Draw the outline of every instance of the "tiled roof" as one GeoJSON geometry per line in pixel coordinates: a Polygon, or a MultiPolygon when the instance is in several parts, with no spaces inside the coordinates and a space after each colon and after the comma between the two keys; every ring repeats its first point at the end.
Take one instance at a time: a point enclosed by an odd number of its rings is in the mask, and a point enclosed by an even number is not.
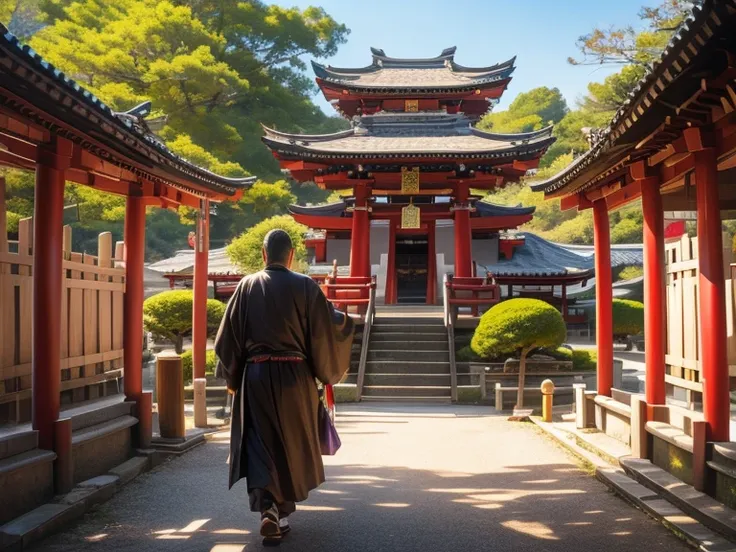
{"type": "Polygon", "coordinates": [[[233,195],[237,189],[249,186],[255,182],[256,177],[233,178],[219,175],[192,163],[174,153],[156,136],[150,131],[142,117],[151,110],[147,107],[140,113],[135,110],[123,113],[114,111],[94,95],[53,65],[45,60],[29,46],[23,44],[0,22],[0,56],[13,59],[29,68],[23,81],[15,74],[4,76],[0,81],[0,92],[4,87],[33,102],[28,95],[29,82],[33,95],[44,95],[47,105],[58,106],[51,114],[65,122],[72,113],[78,118],[68,121],[73,128],[79,121],[79,113],[69,107],[62,107],[58,99],[38,84],[44,79],[49,79],[71,97],[83,104],[87,111],[86,118],[96,137],[106,135],[106,141],[123,157],[152,151],[165,159],[165,168],[227,195],[233,195]]]}
{"type": "Polygon", "coordinates": [[[476,216],[486,217],[507,216],[529,215],[534,213],[536,209],[536,206],[525,207],[520,204],[516,206],[507,206],[494,204],[483,201],[477,201],[473,204],[476,210],[476,216]]]}
{"type": "MultiPolygon", "coordinates": [[[[611,247],[611,266],[614,268],[626,266],[643,266],[643,244],[613,244],[611,247]]],[[[588,258],[593,259],[594,253],[594,246],[590,245],[579,245],[555,244],[570,251],[588,258]]]]}
{"type": "Polygon", "coordinates": [[[404,59],[387,57],[382,50],[372,48],[373,60],[371,65],[359,68],[338,68],[319,64],[313,61],[312,66],[317,77],[321,79],[351,88],[372,89],[411,89],[415,90],[471,88],[507,79],[513,74],[515,58],[489,67],[477,68],[470,68],[459,65],[454,62],[455,47],[444,50],[439,57],[424,59],[404,59]]]}
{"type": "Polygon", "coordinates": [[[493,158],[514,157],[525,154],[542,154],[555,140],[550,127],[535,132],[516,135],[496,134],[482,131],[472,127],[469,120],[463,115],[450,115],[442,113],[407,113],[402,115],[382,114],[361,117],[361,123],[349,130],[327,135],[299,135],[280,132],[264,127],[266,134],[262,139],[270,148],[282,154],[290,154],[302,157],[320,157],[399,158],[408,154],[415,156],[439,156],[453,158],[480,157],[493,158]]]}
{"type": "Polygon", "coordinates": [[[532,233],[524,233],[525,242],[523,246],[516,247],[512,259],[500,259],[497,263],[481,267],[498,276],[547,276],[584,275],[593,274],[593,259],[573,252],[560,245],[550,242],[532,233]]]}
{"type": "Polygon", "coordinates": [[[701,120],[696,116],[680,121],[678,116],[695,114],[697,105],[690,111],[679,108],[703,86],[703,80],[718,67],[716,51],[720,48],[733,50],[733,35],[736,24],[736,0],[705,0],[701,6],[695,5],[691,14],[685,19],[664,50],[659,60],[654,63],[617,111],[609,125],[597,133],[596,141],[590,150],[578,158],[570,165],[549,179],[531,185],[532,189],[556,197],[586,189],[604,174],[626,160],[626,156],[644,157],[661,147],[659,135],[665,140],[671,140],[672,133],[701,120]],[[728,49],[723,41],[732,44],[728,49]],[[648,143],[641,142],[643,138],[648,138],[648,143]],[[697,70],[709,66],[707,71],[697,70]]]}
{"type": "MultiPolygon", "coordinates": [[[[147,269],[164,274],[173,274],[188,275],[193,274],[194,264],[194,250],[189,249],[187,250],[180,250],[172,257],[148,265],[147,269]]],[[[240,274],[239,269],[231,262],[229,257],[226,253],[226,248],[219,248],[209,250],[208,265],[208,273],[212,275],[217,274],[225,275],[230,274],[240,274]]]]}

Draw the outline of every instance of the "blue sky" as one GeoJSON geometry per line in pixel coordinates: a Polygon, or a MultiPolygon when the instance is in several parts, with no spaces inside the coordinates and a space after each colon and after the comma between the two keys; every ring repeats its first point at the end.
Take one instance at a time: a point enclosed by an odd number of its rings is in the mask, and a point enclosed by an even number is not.
{"type": "MultiPolygon", "coordinates": [[[[283,1],[283,5],[295,5],[302,8],[312,5],[320,5],[338,21],[347,25],[351,30],[347,44],[341,46],[337,55],[325,62],[340,67],[366,66],[371,62],[369,47],[383,48],[387,55],[395,57],[433,57],[449,46],[457,46],[456,62],[468,66],[487,66],[517,55],[517,67],[510,85],[497,109],[503,109],[517,94],[539,86],[558,87],[571,107],[585,93],[588,82],[601,80],[614,71],[616,67],[570,66],[566,58],[579,55],[575,45],[576,39],[597,26],[604,27],[632,24],[636,27],[642,26],[637,14],[642,5],[656,5],[658,1],[636,0],[447,0],[440,2],[436,0],[298,0],[294,2],[283,1]]],[[[329,114],[336,113],[320,96],[314,99],[329,114]]]]}

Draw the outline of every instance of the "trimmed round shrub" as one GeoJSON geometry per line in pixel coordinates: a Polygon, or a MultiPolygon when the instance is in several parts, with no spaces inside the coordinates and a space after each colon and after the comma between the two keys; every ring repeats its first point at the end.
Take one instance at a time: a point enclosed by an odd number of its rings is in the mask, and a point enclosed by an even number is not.
{"type": "Polygon", "coordinates": [[[644,306],[641,302],[629,300],[613,299],[613,331],[614,335],[636,335],[642,333],[644,328],[644,306]]]}
{"type": "MultiPolygon", "coordinates": [[[[189,350],[181,354],[185,386],[193,381],[193,354],[191,350],[189,350]]],[[[217,363],[217,358],[214,350],[207,350],[206,355],[206,360],[205,375],[214,375],[217,363]]]]}
{"type": "Polygon", "coordinates": [[[555,307],[541,300],[524,298],[516,298],[499,303],[486,312],[482,317],[471,342],[471,349],[483,359],[491,359],[503,354],[516,353],[520,354],[519,380],[518,384],[517,407],[523,407],[523,394],[527,355],[535,349],[542,348],[557,349],[566,339],[566,326],[562,315],[555,307]]]}
{"type": "MultiPolygon", "coordinates": [[[[173,344],[177,353],[181,354],[183,350],[183,338],[191,335],[192,327],[193,292],[185,290],[173,290],[160,293],[145,300],[143,305],[144,325],[146,331],[150,332],[157,338],[167,340],[173,344]]],[[[207,299],[207,327],[208,335],[214,335],[217,331],[226,308],[222,302],[214,299],[207,299]]]]}
{"type": "Polygon", "coordinates": [[[461,348],[456,352],[456,360],[463,362],[470,362],[480,360],[479,356],[475,353],[469,345],[461,348]]]}

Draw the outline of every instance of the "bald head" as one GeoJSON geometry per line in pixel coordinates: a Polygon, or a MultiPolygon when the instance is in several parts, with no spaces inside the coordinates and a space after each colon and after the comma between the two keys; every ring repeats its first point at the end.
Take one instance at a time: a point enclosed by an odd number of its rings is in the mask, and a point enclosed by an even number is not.
{"type": "Polygon", "coordinates": [[[274,264],[280,264],[288,267],[291,263],[291,259],[293,254],[293,243],[288,233],[281,229],[273,229],[267,233],[264,239],[263,246],[263,252],[264,260],[267,265],[274,264]]]}

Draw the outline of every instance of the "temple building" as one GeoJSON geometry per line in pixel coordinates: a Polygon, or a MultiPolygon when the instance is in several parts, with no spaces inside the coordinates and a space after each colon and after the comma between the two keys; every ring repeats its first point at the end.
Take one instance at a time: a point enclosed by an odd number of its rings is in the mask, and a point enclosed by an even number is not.
{"type": "Polygon", "coordinates": [[[454,61],[455,47],[432,59],[399,59],[386,56],[382,50],[372,49],[372,65],[353,69],[326,67],[313,63],[318,85],[336,110],[351,120],[351,129],[327,135],[297,135],[266,128],[263,140],[284,169],[300,182],[313,181],[324,190],[349,190],[342,200],[327,205],[290,207],[293,218],[313,230],[307,242],[314,277],[328,273],[336,260],[340,274],[353,277],[377,276],[377,299],[384,304],[407,303],[439,304],[442,280],[446,273],[462,278],[491,274],[508,294],[513,294],[514,284],[553,287],[579,283],[591,277],[590,262],[567,252],[567,256],[547,255],[549,267],[539,260],[520,267],[520,259],[529,259],[528,253],[512,261],[528,245],[524,238],[506,235],[506,230],[515,229],[533,219],[534,207],[500,207],[480,200],[487,191],[515,181],[537,166],[554,139],[551,127],[523,134],[501,134],[479,130],[472,125],[496,103],[510,82],[514,59],[486,68],[467,68],[454,61]]]}

